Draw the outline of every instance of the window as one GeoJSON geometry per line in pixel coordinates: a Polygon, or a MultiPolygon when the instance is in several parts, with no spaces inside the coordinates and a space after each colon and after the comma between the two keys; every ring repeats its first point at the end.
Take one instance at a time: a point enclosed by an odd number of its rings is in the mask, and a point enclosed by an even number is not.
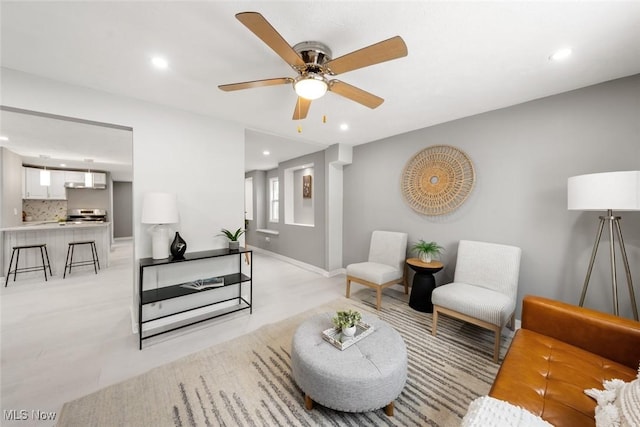
{"type": "Polygon", "coordinates": [[[253,177],[245,178],[245,220],[253,220],[253,179],[253,177]]]}
{"type": "Polygon", "coordinates": [[[279,222],[279,185],[278,178],[270,178],[269,181],[270,194],[269,201],[270,199],[269,221],[272,222],[279,222]]]}

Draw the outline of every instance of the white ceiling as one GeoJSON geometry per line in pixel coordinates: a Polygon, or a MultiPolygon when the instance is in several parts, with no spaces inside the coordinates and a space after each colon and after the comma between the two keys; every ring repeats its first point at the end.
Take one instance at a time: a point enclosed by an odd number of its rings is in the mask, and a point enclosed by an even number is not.
{"type": "Polygon", "coordinates": [[[318,150],[335,143],[355,145],[640,72],[640,1],[585,2],[581,1],[482,2],[428,1],[310,1],[92,2],[1,2],[1,66],[76,84],[209,115],[243,124],[248,129],[246,170],[273,168],[279,160],[318,150]],[[291,120],[296,97],[290,86],[274,86],[227,93],[216,88],[220,84],[296,75],[293,70],[233,16],[240,11],[259,11],[291,45],[307,40],[318,40],[331,47],[334,58],[396,35],[402,36],[409,48],[407,57],[343,74],[340,79],[382,97],[386,101],[374,111],[331,93],[312,103],[308,118],[298,123],[291,120]],[[552,51],[569,45],[575,53],[562,64],[547,60],[552,51]],[[158,54],[165,56],[171,65],[164,72],[151,68],[149,59],[158,54]],[[275,146],[268,160],[261,153],[268,144],[275,146]],[[349,123],[349,131],[341,131],[338,124],[349,123]]]}

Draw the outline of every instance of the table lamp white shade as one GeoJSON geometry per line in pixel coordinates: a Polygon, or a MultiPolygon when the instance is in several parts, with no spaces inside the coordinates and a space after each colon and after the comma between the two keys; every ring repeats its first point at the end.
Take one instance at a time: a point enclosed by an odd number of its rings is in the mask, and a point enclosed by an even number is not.
{"type": "Polygon", "coordinates": [[[158,192],[152,192],[145,195],[142,208],[142,224],[167,224],[179,222],[179,215],[177,207],[177,198],[175,194],[158,192]]]}
{"type": "Polygon", "coordinates": [[[568,178],[568,210],[601,211],[605,210],[626,211],[640,211],[640,171],[620,171],[616,172],[599,173],[575,176],[568,178]]]}
{"type": "Polygon", "coordinates": [[[170,236],[168,228],[164,225],[179,222],[179,215],[177,205],[177,198],[175,194],[158,192],[152,192],[146,194],[143,201],[141,222],[144,224],[155,224],[152,228],[152,247],[153,259],[163,259],[169,257],[169,240],[170,236]]]}

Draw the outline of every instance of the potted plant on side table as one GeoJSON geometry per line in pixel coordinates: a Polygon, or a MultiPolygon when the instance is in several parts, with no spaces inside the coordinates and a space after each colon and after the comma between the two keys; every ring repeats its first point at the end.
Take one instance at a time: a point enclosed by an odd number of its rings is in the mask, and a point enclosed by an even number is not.
{"type": "Polygon", "coordinates": [[[352,337],[355,335],[357,323],[361,321],[362,318],[360,312],[352,310],[348,310],[346,311],[337,311],[335,316],[332,320],[333,324],[338,328],[341,329],[343,335],[348,337],[352,337]]]}
{"type": "Polygon", "coordinates": [[[431,262],[433,258],[439,256],[444,250],[444,248],[440,246],[435,242],[427,242],[421,239],[418,243],[414,244],[412,248],[418,254],[419,258],[422,262],[429,263],[431,262]]]}
{"type": "Polygon", "coordinates": [[[241,235],[246,231],[240,228],[233,232],[223,228],[222,230],[221,228],[222,235],[226,236],[229,240],[229,250],[239,250],[239,242],[238,240],[241,235]]]}

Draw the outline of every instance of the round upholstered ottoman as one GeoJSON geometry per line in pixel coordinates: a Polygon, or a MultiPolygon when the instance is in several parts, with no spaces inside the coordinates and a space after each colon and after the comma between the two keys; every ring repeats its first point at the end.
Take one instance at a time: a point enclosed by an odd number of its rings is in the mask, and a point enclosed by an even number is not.
{"type": "Polygon", "coordinates": [[[387,415],[393,415],[393,401],[399,396],[405,385],[407,377],[407,355],[405,343],[399,334],[391,326],[375,317],[363,315],[363,321],[374,327],[374,332],[346,349],[341,351],[322,338],[321,332],[333,326],[331,320],[335,313],[325,313],[311,317],[300,325],[293,336],[291,357],[293,378],[305,394],[305,406],[312,410],[314,401],[326,407],[347,412],[366,412],[384,407],[387,415]]]}

